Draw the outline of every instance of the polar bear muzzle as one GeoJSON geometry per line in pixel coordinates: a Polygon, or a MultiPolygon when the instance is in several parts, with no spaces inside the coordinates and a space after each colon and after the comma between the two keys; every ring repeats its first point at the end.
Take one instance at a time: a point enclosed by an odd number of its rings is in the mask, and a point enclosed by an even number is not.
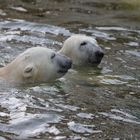
{"type": "Polygon", "coordinates": [[[63,74],[65,74],[68,70],[69,69],[71,68],[72,64],[72,60],[68,57],[58,53],[57,54],[56,56],[55,54],[56,62],[59,68],[57,72],[63,74]]]}
{"type": "Polygon", "coordinates": [[[88,63],[95,65],[94,64],[96,65],[100,64],[101,61],[104,55],[103,51],[99,50],[95,52],[94,53],[94,54],[89,55],[88,59],[88,63]]]}

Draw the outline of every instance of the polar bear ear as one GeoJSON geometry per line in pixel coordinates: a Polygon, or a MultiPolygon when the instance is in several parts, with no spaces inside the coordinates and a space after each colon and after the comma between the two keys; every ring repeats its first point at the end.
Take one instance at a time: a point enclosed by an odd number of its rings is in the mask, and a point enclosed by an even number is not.
{"type": "Polygon", "coordinates": [[[23,75],[24,78],[29,78],[33,77],[34,71],[35,68],[33,64],[30,64],[28,65],[24,68],[23,75]]]}

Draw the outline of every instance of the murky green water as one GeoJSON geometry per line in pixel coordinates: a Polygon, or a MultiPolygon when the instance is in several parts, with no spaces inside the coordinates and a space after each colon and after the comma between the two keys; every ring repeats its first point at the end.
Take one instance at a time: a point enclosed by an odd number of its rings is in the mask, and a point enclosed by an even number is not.
{"type": "Polygon", "coordinates": [[[0,65],[4,65],[11,61],[18,54],[28,48],[35,46],[44,46],[49,47],[57,51],[61,48],[64,40],[72,34],[77,33],[83,33],[95,37],[106,53],[102,62],[98,68],[89,67],[83,68],[74,68],[67,73],[64,77],[52,83],[46,83],[38,85],[27,85],[23,87],[11,87],[1,82],[0,89],[0,139],[5,140],[21,139],[38,140],[81,140],[104,139],[111,139],[115,140],[124,139],[140,139],[140,4],[139,0],[135,0],[131,2],[128,0],[121,0],[117,1],[113,0],[76,0],[55,0],[51,1],[43,0],[14,0],[10,1],[4,0],[0,0],[0,65]]]}

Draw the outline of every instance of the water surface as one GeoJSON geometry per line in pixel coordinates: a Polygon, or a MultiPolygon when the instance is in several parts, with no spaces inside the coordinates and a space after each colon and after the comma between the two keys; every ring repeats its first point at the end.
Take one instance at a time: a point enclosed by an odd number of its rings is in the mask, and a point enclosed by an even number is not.
{"type": "Polygon", "coordinates": [[[104,139],[140,139],[140,51],[140,28],[139,23],[140,19],[139,10],[139,1],[134,0],[135,4],[126,0],[114,1],[107,0],[103,1],[90,0],[72,1],[60,0],[62,1],[55,0],[51,2],[45,1],[30,0],[12,1],[5,1],[1,0],[0,11],[0,65],[3,66],[15,58],[14,57],[28,48],[38,46],[48,47],[57,51],[61,48],[64,40],[71,35],[77,33],[81,33],[89,35],[96,38],[98,40],[99,44],[105,51],[105,55],[102,62],[97,68],[93,67],[88,67],[84,68],[78,67],[71,70],[63,77],[52,83],[48,83],[29,85],[22,87],[14,87],[1,82],[0,89],[0,139],[6,139],[10,140],[17,139],[29,139],[33,140],[37,139],[58,140],[81,140],[104,139]]]}

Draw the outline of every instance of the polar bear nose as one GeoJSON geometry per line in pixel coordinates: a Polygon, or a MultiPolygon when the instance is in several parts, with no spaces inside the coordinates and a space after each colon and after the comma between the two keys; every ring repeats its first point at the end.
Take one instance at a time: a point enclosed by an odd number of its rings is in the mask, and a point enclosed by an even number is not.
{"type": "Polygon", "coordinates": [[[67,65],[68,69],[70,69],[72,65],[72,60],[70,58],[69,61],[68,60],[67,65]]]}
{"type": "Polygon", "coordinates": [[[58,72],[64,74],[69,70],[67,69],[70,69],[72,65],[72,60],[66,57],[65,56],[65,61],[59,61],[58,65],[59,63],[59,68],[58,72]]]}
{"type": "Polygon", "coordinates": [[[60,63],[60,66],[65,69],[70,69],[72,65],[72,60],[70,59],[65,60],[63,63],[60,63]]]}
{"type": "Polygon", "coordinates": [[[105,54],[101,51],[97,51],[96,50],[95,55],[97,59],[102,59],[104,55],[105,54]]]}
{"type": "Polygon", "coordinates": [[[95,52],[94,51],[94,55],[90,55],[88,59],[88,62],[92,64],[100,64],[101,61],[104,55],[103,51],[99,51],[99,50],[95,52]]]}

